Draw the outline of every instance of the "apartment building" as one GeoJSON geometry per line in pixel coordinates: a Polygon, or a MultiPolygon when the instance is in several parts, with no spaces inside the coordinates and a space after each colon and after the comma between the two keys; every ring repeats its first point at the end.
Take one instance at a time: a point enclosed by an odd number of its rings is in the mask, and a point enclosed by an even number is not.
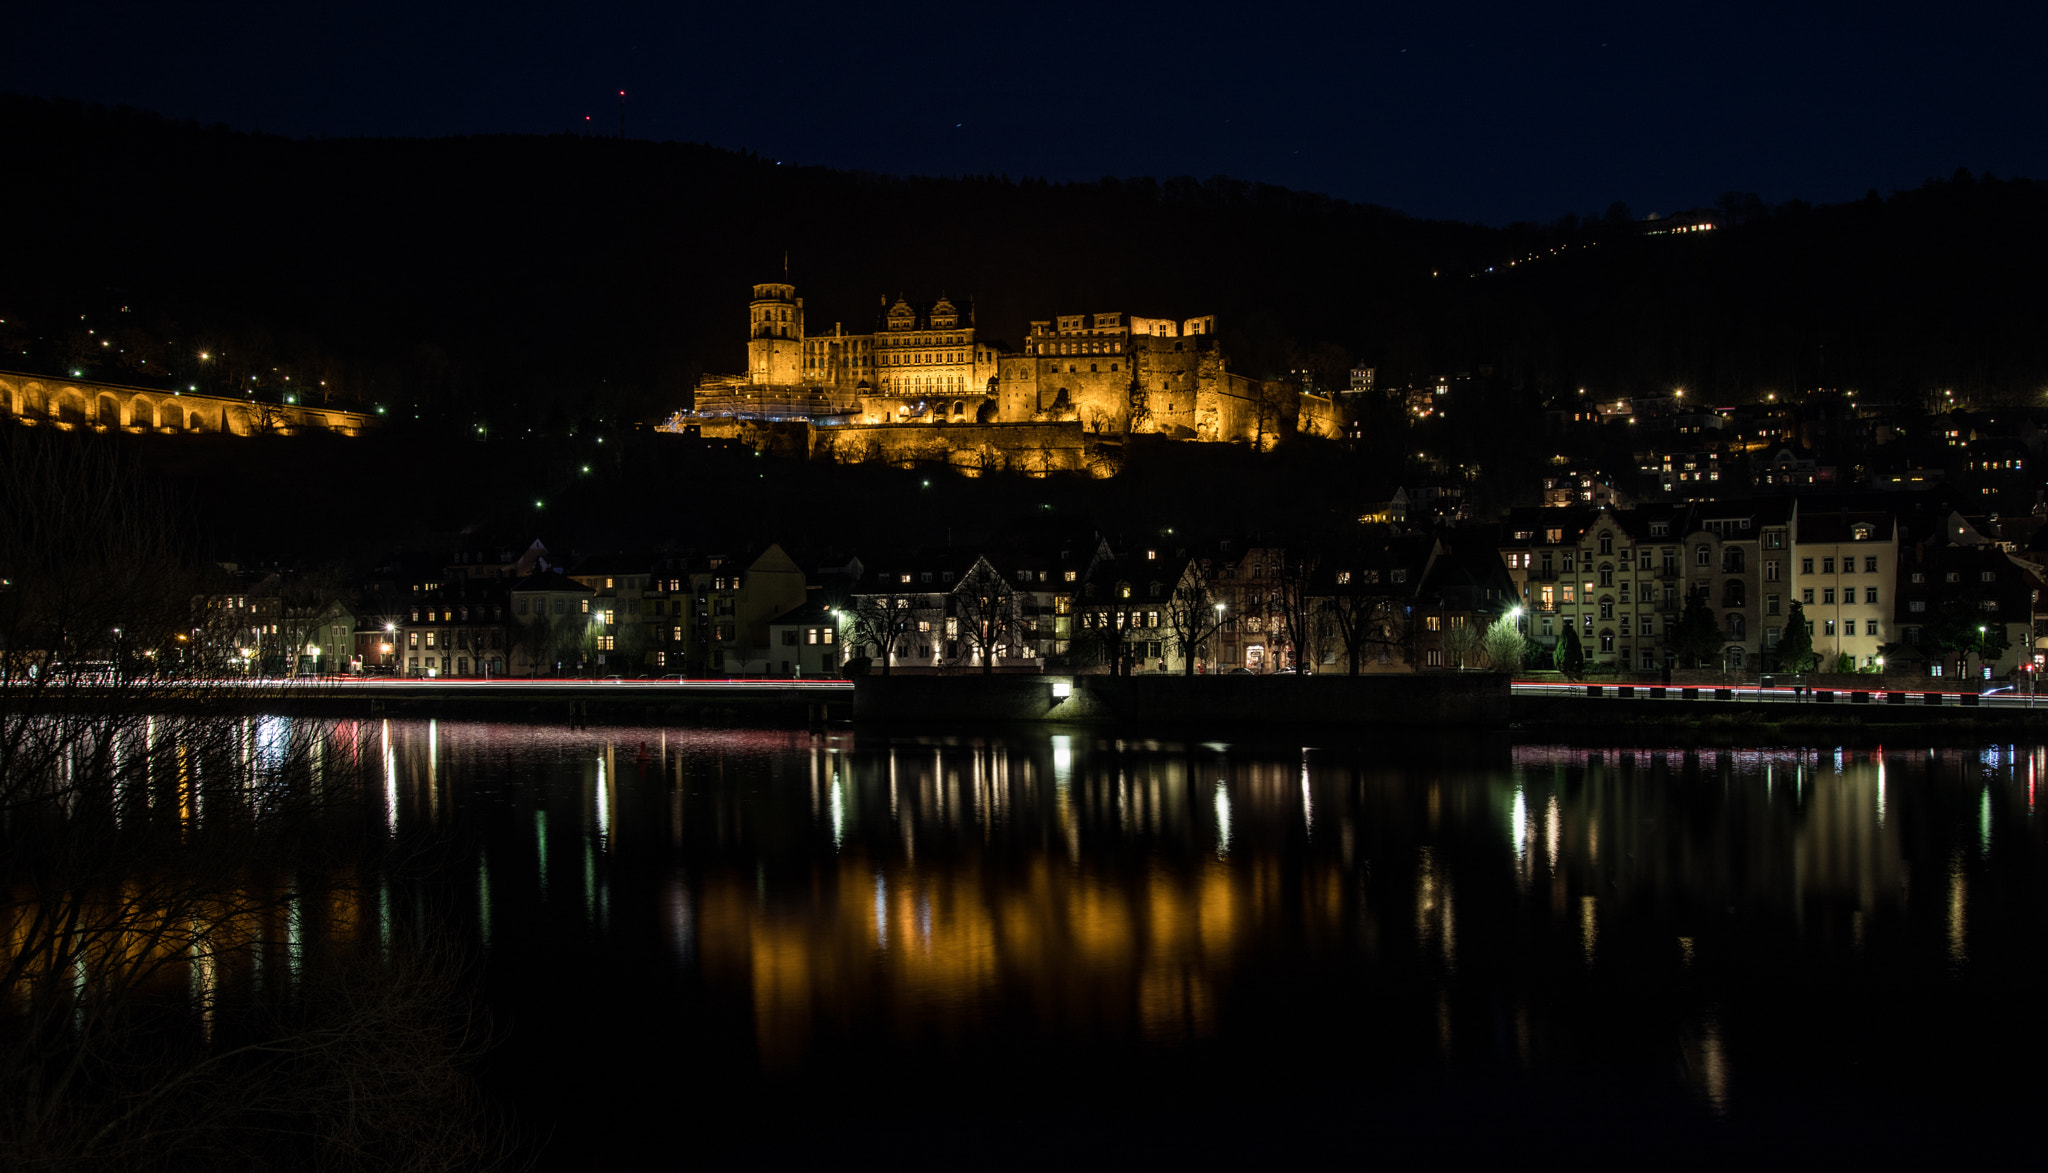
{"type": "Polygon", "coordinates": [[[1874,668],[1893,634],[1890,624],[1898,575],[1898,532],[1893,516],[1887,512],[1814,511],[1798,516],[1788,590],[1800,602],[1823,670],[1834,670],[1842,656],[1848,656],[1856,668],[1874,668]]]}

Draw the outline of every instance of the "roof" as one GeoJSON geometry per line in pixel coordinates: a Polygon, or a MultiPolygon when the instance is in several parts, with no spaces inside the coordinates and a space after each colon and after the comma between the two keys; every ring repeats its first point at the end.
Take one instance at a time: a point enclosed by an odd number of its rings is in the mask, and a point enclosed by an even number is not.
{"type": "Polygon", "coordinates": [[[772,618],[769,622],[770,626],[836,625],[838,618],[837,614],[819,603],[807,602],[772,618]]]}
{"type": "Polygon", "coordinates": [[[656,559],[646,554],[615,554],[595,554],[579,559],[569,571],[572,576],[592,576],[638,574],[650,573],[656,559]]]}
{"type": "Polygon", "coordinates": [[[536,572],[514,582],[507,589],[511,592],[546,592],[591,595],[596,593],[593,589],[565,575],[547,572],[536,572]]]}
{"type": "Polygon", "coordinates": [[[1878,511],[1858,512],[1838,511],[1832,512],[1802,513],[1798,519],[1795,541],[1802,543],[1836,543],[1854,541],[1854,528],[1860,525],[1870,526],[1872,530],[1869,540],[1888,541],[1893,537],[1894,519],[1891,513],[1878,511]]]}

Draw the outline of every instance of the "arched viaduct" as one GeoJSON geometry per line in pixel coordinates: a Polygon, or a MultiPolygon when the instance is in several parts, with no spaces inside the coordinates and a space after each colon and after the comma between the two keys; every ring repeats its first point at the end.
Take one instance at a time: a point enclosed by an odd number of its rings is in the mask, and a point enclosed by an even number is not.
{"type": "Polygon", "coordinates": [[[0,413],[19,421],[62,428],[149,433],[300,434],[321,431],[352,436],[375,424],[374,416],[315,406],[278,404],[0,371],[0,413]]]}

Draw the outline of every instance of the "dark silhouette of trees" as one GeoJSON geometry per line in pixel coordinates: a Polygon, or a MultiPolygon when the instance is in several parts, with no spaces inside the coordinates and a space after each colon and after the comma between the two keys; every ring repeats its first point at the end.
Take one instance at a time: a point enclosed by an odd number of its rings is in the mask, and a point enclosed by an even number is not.
{"type": "Polygon", "coordinates": [[[952,606],[962,639],[979,654],[983,674],[992,674],[999,654],[1012,644],[1017,630],[1019,618],[1014,592],[1008,582],[984,559],[978,561],[958,582],[951,593],[952,606]]]}
{"type": "Polygon", "coordinates": [[[1568,623],[1564,626],[1562,636],[1556,646],[1553,657],[1554,667],[1569,679],[1577,680],[1583,675],[1585,662],[1583,650],[1575,626],[1568,623]]]}
{"type": "Polygon", "coordinates": [[[1809,624],[1804,615],[1803,604],[1795,599],[1790,605],[1783,634],[1776,651],[1780,670],[1795,674],[1810,673],[1817,667],[1819,658],[1814,648],[1809,624]]]}
{"type": "Polygon", "coordinates": [[[1673,635],[1673,649],[1681,664],[1689,668],[1698,668],[1713,662],[1719,652],[1722,641],[1721,633],[1702,591],[1691,591],[1673,635]]]}
{"type": "Polygon", "coordinates": [[[1344,567],[1332,571],[1327,613],[1346,658],[1347,674],[1357,676],[1366,657],[1374,654],[1388,662],[1405,658],[1409,639],[1407,602],[1408,592],[1382,580],[1378,569],[1344,567]]]}
{"type": "Polygon", "coordinates": [[[1168,593],[1161,615],[1172,642],[1183,658],[1183,675],[1194,675],[1198,658],[1207,659],[1213,672],[1218,666],[1209,652],[1208,641],[1218,634],[1227,618],[1226,611],[1211,584],[1209,575],[1198,560],[1189,559],[1168,593]]]}
{"type": "Polygon", "coordinates": [[[467,1168],[491,1165],[503,1148],[464,1072],[479,1046],[456,953],[428,928],[418,940],[364,934],[374,877],[404,866],[386,839],[364,839],[353,763],[374,760],[358,727],[253,716],[282,701],[189,644],[194,602],[210,579],[188,549],[175,509],[99,443],[0,429],[0,781],[0,881],[9,895],[0,942],[0,1165],[183,1168],[209,1162],[264,1166],[467,1168]],[[291,976],[284,986],[250,977],[264,963],[291,976]]]}
{"type": "Polygon", "coordinates": [[[850,607],[852,631],[856,645],[870,649],[869,654],[879,665],[882,676],[890,674],[895,655],[924,609],[919,605],[918,596],[882,592],[856,594],[850,607]]]}
{"type": "Polygon", "coordinates": [[[1954,656],[1957,676],[1967,676],[1969,672],[1969,656],[1977,656],[1980,666],[1998,658],[2012,646],[2004,626],[1996,615],[1983,611],[1976,595],[1948,600],[1940,604],[1932,621],[1926,625],[1924,637],[1927,645],[1945,656],[1954,656]]]}
{"type": "Polygon", "coordinates": [[[1275,574],[1276,588],[1272,606],[1289,647],[1295,668],[1301,673],[1312,673],[1321,661],[1324,646],[1333,633],[1327,600],[1316,591],[1322,558],[1312,549],[1304,544],[1287,551],[1275,574]]]}

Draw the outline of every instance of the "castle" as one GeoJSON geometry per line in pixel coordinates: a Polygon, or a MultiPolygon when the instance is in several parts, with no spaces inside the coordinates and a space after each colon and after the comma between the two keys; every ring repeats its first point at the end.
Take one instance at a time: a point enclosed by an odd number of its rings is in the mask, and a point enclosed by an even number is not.
{"type": "Polygon", "coordinates": [[[698,384],[695,412],[677,414],[666,427],[763,440],[762,423],[805,424],[808,455],[847,462],[913,463],[940,460],[963,467],[1043,472],[1086,467],[1103,472],[1104,448],[1132,434],[1153,434],[1190,441],[1241,442],[1267,448],[1289,431],[1336,437],[1342,424],[1333,401],[1288,383],[1252,379],[1229,371],[1212,316],[1178,319],[1129,317],[1120,313],[1074,314],[1033,322],[1020,350],[978,335],[971,305],[965,313],[945,296],[927,305],[885,299],[875,332],[855,335],[836,322],[829,332],[808,333],[802,300],[790,283],[753,286],[745,374],[708,375],[698,384]]]}

